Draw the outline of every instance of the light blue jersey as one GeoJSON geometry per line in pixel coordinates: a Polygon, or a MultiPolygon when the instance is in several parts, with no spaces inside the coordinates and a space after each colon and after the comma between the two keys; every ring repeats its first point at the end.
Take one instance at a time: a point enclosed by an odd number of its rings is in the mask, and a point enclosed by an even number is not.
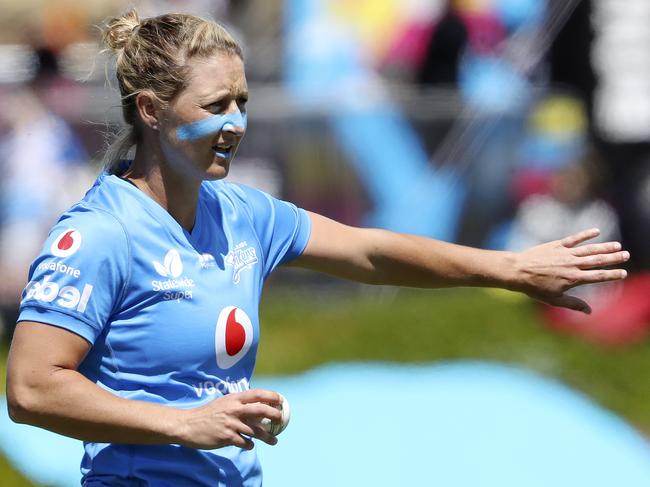
{"type": "MultiPolygon", "coordinates": [[[[19,319],[56,325],[76,333],[94,345],[78,370],[99,386],[123,398],[148,401],[180,408],[198,407],[226,393],[247,390],[253,372],[259,337],[258,307],[264,281],[275,267],[301,254],[309,240],[310,222],[307,212],[255,189],[220,181],[201,184],[195,224],[191,233],[183,229],[163,208],[130,183],[113,175],[102,174],[81,202],[64,214],[50,233],[43,250],[30,268],[29,281],[22,300],[19,319]]],[[[137,445],[86,443],[81,468],[84,485],[217,486],[261,485],[262,477],[256,453],[231,446],[215,450],[198,450],[176,445],[137,445]]]]}

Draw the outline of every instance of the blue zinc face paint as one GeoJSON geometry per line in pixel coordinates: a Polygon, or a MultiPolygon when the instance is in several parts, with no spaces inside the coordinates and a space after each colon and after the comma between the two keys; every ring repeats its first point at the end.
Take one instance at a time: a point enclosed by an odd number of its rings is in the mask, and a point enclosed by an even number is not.
{"type": "Polygon", "coordinates": [[[247,126],[247,113],[236,112],[220,115],[213,115],[195,122],[189,123],[181,126],[176,129],[176,137],[180,140],[194,140],[199,139],[211,134],[215,134],[222,130],[231,131],[238,127],[245,130],[247,126]]]}

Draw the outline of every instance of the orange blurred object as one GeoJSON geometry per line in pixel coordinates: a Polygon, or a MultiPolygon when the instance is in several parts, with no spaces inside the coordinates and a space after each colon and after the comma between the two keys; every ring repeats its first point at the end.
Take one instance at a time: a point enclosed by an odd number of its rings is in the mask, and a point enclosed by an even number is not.
{"type": "Polygon", "coordinates": [[[79,2],[72,2],[65,0],[46,1],[43,8],[42,17],[42,34],[43,44],[56,53],[61,52],[64,48],[73,43],[82,41],[87,39],[87,28],[89,23],[87,11],[79,6],[79,2]]]}

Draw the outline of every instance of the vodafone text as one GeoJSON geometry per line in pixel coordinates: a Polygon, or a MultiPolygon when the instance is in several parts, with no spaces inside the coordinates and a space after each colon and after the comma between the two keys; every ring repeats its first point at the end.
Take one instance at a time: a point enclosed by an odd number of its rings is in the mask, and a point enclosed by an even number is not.
{"type": "Polygon", "coordinates": [[[81,274],[80,270],[57,261],[44,261],[37,266],[37,271],[44,271],[48,270],[61,273],[77,278],[79,278],[81,274]]]}
{"type": "Polygon", "coordinates": [[[251,387],[247,378],[243,378],[236,381],[230,381],[228,377],[226,380],[217,379],[214,381],[205,381],[192,386],[194,388],[196,395],[200,398],[204,393],[207,395],[214,395],[218,393],[222,395],[230,393],[242,392],[247,390],[251,387]]]}
{"type": "Polygon", "coordinates": [[[75,309],[82,313],[85,311],[93,289],[92,285],[86,283],[82,291],[73,286],[66,286],[60,287],[56,282],[50,282],[51,276],[47,275],[40,282],[36,281],[30,281],[25,289],[25,300],[33,299],[44,302],[50,303],[56,300],[56,304],[67,309],[75,309]]]}

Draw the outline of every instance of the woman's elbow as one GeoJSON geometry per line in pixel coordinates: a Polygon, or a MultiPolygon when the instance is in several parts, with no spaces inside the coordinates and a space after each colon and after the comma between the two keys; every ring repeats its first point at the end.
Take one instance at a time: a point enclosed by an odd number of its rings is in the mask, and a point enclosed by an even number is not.
{"type": "Polygon", "coordinates": [[[32,419],[37,413],[39,409],[38,393],[33,388],[26,384],[22,384],[15,379],[8,378],[7,383],[7,407],[9,416],[12,421],[18,423],[32,423],[32,419]]]}

